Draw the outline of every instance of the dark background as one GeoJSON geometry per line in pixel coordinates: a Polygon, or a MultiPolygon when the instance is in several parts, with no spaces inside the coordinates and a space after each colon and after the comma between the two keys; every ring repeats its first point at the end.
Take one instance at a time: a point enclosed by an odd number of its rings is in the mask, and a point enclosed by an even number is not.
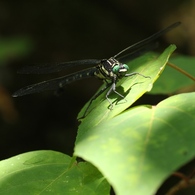
{"type": "Polygon", "coordinates": [[[178,52],[189,55],[195,55],[195,1],[176,1],[170,0],[156,1],[134,0],[135,1],[115,0],[94,1],[86,0],[57,0],[27,1],[1,0],[0,3],[0,114],[0,160],[22,153],[34,150],[49,149],[63,152],[67,154],[72,155],[77,129],[78,123],[76,119],[78,113],[82,107],[92,96],[103,82],[92,78],[74,83],[67,86],[63,95],[59,97],[54,96],[52,92],[47,92],[15,98],[10,97],[13,92],[24,86],[51,78],[61,76],[76,70],[66,71],[52,75],[21,75],[17,74],[17,70],[24,66],[34,63],[59,62],[74,60],[95,58],[100,59],[109,57],[130,45],[177,21],[181,21],[182,25],[161,38],[162,45],[167,45],[174,42],[178,47],[178,52]]]}

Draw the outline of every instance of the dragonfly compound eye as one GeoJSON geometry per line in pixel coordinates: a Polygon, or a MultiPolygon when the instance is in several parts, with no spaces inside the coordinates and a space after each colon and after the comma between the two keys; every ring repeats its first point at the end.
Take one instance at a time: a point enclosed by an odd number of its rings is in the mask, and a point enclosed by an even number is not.
{"type": "MultiPolygon", "coordinates": [[[[124,67],[120,69],[122,70],[124,70],[128,71],[129,69],[128,65],[124,64],[123,65],[122,67],[124,67]]],[[[120,71],[119,70],[119,72],[120,72],[120,71]]]]}
{"type": "Polygon", "coordinates": [[[124,64],[122,65],[115,65],[112,70],[113,72],[113,73],[117,74],[118,73],[123,73],[127,72],[128,68],[129,69],[128,65],[124,64]]]}
{"type": "Polygon", "coordinates": [[[112,70],[114,74],[115,73],[118,73],[120,68],[120,66],[118,64],[114,66],[112,70]]]}

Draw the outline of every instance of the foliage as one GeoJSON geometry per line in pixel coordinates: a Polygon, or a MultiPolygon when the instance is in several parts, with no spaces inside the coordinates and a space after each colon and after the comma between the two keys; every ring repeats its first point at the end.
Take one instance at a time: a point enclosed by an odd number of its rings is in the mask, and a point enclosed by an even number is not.
{"type": "MultiPolygon", "coordinates": [[[[195,144],[194,140],[195,136],[193,129],[195,125],[195,107],[192,103],[195,97],[195,93],[191,92],[175,95],[167,98],[156,105],[144,105],[129,107],[145,93],[151,90],[155,81],[160,77],[170,56],[176,47],[171,44],[162,54],[148,53],[128,63],[131,72],[138,72],[151,78],[145,78],[138,75],[121,79],[117,85],[117,91],[125,96],[126,101],[120,98],[114,93],[109,97],[114,106],[112,111],[108,108],[109,104],[105,97],[104,93],[94,100],[86,117],[81,120],[75,145],[74,156],[70,157],[64,154],[52,151],[37,151],[25,153],[0,162],[0,194],[52,194],[109,194],[111,184],[116,194],[123,195],[127,194],[146,195],[154,194],[166,178],[173,172],[186,163],[194,158],[195,154],[194,150],[195,144]],[[80,157],[87,162],[77,162],[75,157],[80,157]]],[[[164,93],[172,93],[186,86],[191,85],[188,80],[184,80],[173,74],[168,71],[162,74],[163,81],[156,82],[151,94],[164,93]]],[[[177,64],[186,64],[189,58],[181,56],[170,59],[177,64]]],[[[79,113],[78,118],[81,118],[88,104],[79,113]]],[[[194,59],[190,59],[189,66],[194,63],[194,59]]],[[[192,74],[192,68],[190,68],[192,74]]]]}
{"type": "Polygon", "coordinates": [[[1,37],[0,42],[0,60],[1,64],[0,65],[7,59],[14,58],[12,57],[18,58],[18,57],[27,55],[32,49],[33,45],[31,40],[29,38],[25,38],[15,37],[16,38],[12,38],[2,39],[1,37]]]}

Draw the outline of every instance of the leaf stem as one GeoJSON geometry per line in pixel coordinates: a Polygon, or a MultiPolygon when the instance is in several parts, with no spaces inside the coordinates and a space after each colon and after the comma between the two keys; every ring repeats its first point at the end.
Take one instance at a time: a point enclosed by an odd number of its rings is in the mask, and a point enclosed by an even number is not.
{"type": "Polygon", "coordinates": [[[73,156],[71,161],[70,162],[68,169],[69,168],[70,169],[76,161],[77,156],[73,156]]]}
{"type": "Polygon", "coordinates": [[[195,81],[195,77],[194,77],[190,74],[182,69],[173,64],[169,62],[167,64],[171,67],[178,71],[179,72],[183,74],[192,80],[195,81]]]}

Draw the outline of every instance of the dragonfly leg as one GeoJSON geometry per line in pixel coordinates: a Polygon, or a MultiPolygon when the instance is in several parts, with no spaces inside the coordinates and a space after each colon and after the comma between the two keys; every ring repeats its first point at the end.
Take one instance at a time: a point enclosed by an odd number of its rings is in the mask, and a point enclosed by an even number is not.
{"type": "Polygon", "coordinates": [[[109,90],[106,95],[106,99],[107,99],[110,105],[109,106],[112,111],[113,105],[109,98],[108,97],[112,91],[124,99],[126,100],[124,101],[127,101],[124,96],[120,94],[120,93],[116,91],[116,84],[117,83],[113,82],[110,89],[109,90]]]}
{"type": "Polygon", "coordinates": [[[132,72],[134,73],[125,74],[125,77],[133,76],[134,75],[139,75],[145,78],[152,78],[150,76],[146,76],[142,74],[137,72],[132,72]]]}
{"type": "Polygon", "coordinates": [[[84,118],[85,117],[88,110],[93,101],[107,89],[108,89],[108,86],[109,88],[112,83],[108,83],[106,80],[106,84],[107,83],[105,87],[101,89],[98,93],[93,96],[88,105],[86,109],[82,118],[84,118]]]}

